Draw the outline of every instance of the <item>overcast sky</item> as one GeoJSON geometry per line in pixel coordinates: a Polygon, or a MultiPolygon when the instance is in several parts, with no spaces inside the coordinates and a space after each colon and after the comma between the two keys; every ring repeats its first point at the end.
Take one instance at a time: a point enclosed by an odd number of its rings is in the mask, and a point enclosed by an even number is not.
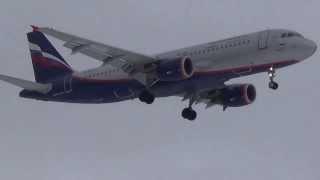
{"type": "MultiPolygon", "coordinates": [[[[134,101],[101,105],[83,105],[41,102],[18,98],[19,88],[0,82],[0,179],[7,180],[171,180],[210,180],[214,179],[225,180],[320,180],[320,153],[319,131],[320,127],[319,90],[320,86],[319,71],[320,63],[319,52],[303,63],[278,71],[277,80],[280,84],[280,89],[275,92],[267,88],[268,79],[266,73],[236,80],[232,82],[252,83],[257,87],[258,93],[257,101],[248,107],[229,109],[224,114],[221,107],[216,107],[206,110],[201,106],[195,107],[200,116],[194,124],[180,118],[180,112],[187,105],[178,98],[168,98],[160,99],[150,106],[134,101]]],[[[223,0],[136,0],[81,0],[75,1],[53,0],[2,0],[0,8],[0,73],[33,80],[33,72],[25,35],[31,29],[27,26],[31,24],[54,27],[61,30],[145,54],[152,54],[187,46],[271,28],[283,28],[295,30],[319,43],[320,37],[319,12],[320,0],[223,0]]],[[[81,55],[71,56],[69,51],[63,48],[61,42],[53,41],[56,46],[75,69],[79,70],[97,66],[97,62],[81,55]]]]}

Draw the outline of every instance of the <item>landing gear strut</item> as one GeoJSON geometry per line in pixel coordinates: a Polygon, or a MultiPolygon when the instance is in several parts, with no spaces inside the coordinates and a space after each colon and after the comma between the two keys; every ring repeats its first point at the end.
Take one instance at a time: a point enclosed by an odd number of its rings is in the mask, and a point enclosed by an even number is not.
{"type": "Polygon", "coordinates": [[[152,104],[154,102],[155,98],[153,94],[146,90],[144,91],[139,95],[139,99],[140,101],[145,103],[148,104],[152,104]]]}
{"type": "Polygon", "coordinates": [[[268,72],[269,80],[270,78],[269,87],[270,89],[277,90],[279,86],[277,82],[274,81],[275,75],[275,69],[272,67],[270,67],[268,72]]]}
{"type": "Polygon", "coordinates": [[[189,120],[189,121],[193,121],[195,120],[197,116],[197,112],[194,110],[193,110],[192,106],[195,101],[195,97],[193,96],[192,96],[189,101],[189,106],[187,108],[183,109],[182,113],[181,114],[183,118],[189,120]]]}

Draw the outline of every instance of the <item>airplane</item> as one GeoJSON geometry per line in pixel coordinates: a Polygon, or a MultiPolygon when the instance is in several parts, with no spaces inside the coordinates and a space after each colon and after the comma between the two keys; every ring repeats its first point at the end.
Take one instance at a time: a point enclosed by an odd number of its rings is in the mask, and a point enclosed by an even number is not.
{"type": "Polygon", "coordinates": [[[275,74],[277,69],[298,63],[312,56],[318,50],[315,42],[294,31],[283,29],[270,29],[222,40],[189,47],[154,55],[146,55],[108,45],[83,38],[51,28],[32,26],[33,30],[27,34],[35,78],[35,82],[4,75],[0,75],[0,79],[23,89],[20,93],[20,97],[38,100],[71,103],[98,104],[119,102],[138,98],[142,103],[152,104],[156,98],[173,96],[180,97],[184,101],[188,100],[188,106],[184,108],[181,114],[184,119],[194,121],[197,117],[197,112],[193,109],[193,105],[201,103],[205,104],[207,108],[217,105],[222,106],[224,111],[230,107],[240,107],[252,104],[256,98],[256,87],[251,84],[226,84],[229,80],[258,73],[267,72],[269,79],[269,88],[276,90],[280,86],[275,80],[275,74]],[[56,38],[64,42],[64,47],[69,48],[72,54],[80,53],[101,62],[101,66],[83,71],[75,71],[64,59],[50,42],[45,35],[56,38]]]}

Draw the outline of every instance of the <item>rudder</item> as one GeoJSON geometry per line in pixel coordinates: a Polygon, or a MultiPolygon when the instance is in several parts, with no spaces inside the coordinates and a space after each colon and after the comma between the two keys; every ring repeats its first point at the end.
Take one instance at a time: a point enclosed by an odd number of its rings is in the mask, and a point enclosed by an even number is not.
{"type": "Polygon", "coordinates": [[[27,34],[33,67],[34,69],[35,78],[36,82],[45,83],[56,78],[73,72],[71,67],[58,52],[50,42],[44,35],[43,33],[36,31],[27,34]]]}

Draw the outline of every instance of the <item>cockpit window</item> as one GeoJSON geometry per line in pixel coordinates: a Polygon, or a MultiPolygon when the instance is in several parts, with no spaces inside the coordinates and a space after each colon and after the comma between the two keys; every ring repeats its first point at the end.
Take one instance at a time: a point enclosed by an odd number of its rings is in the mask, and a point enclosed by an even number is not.
{"type": "Polygon", "coordinates": [[[288,33],[283,33],[281,36],[281,38],[297,37],[303,37],[301,34],[293,32],[286,32],[288,33]]]}
{"type": "Polygon", "coordinates": [[[289,32],[288,35],[288,37],[294,37],[296,35],[293,33],[289,32]]]}

